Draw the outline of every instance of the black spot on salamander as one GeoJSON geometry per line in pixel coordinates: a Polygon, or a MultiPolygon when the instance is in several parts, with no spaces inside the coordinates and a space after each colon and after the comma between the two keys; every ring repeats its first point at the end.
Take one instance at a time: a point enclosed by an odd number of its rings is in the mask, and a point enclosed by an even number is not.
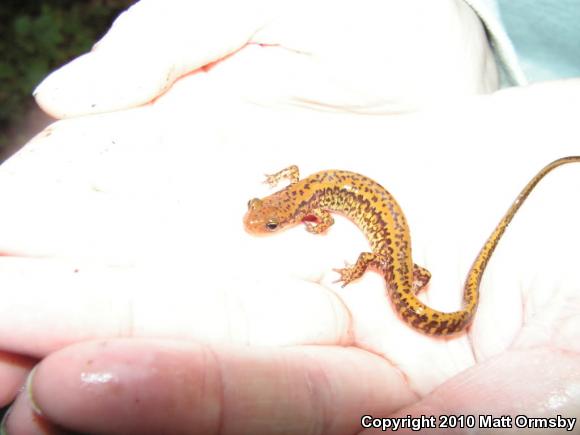
{"type": "Polygon", "coordinates": [[[453,333],[453,332],[457,331],[458,328],[460,323],[459,321],[453,321],[450,326],[447,328],[447,332],[449,333],[453,333]]]}
{"type": "Polygon", "coordinates": [[[413,314],[409,314],[413,311],[401,310],[399,312],[401,316],[404,320],[408,319],[413,314]]]}
{"type": "Polygon", "coordinates": [[[414,319],[412,323],[413,326],[417,327],[421,324],[426,322],[427,321],[427,317],[425,314],[414,319]]]}
{"type": "Polygon", "coordinates": [[[447,328],[448,322],[449,321],[443,321],[443,323],[442,321],[437,329],[436,329],[435,333],[437,334],[441,334],[447,328]]]}
{"type": "Polygon", "coordinates": [[[438,326],[438,322],[432,320],[432,321],[427,324],[426,326],[430,331],[433,327],[434,328],[438,326]]]}

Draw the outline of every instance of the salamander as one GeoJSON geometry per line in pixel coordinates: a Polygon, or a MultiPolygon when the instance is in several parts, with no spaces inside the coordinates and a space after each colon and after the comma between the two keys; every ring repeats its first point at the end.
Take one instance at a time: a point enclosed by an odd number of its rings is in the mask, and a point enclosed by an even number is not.
{"type": "Polygon", "coordinates": [[[334,270],[340,274],[338,281],[344,286],[363,275],[368,268],[373,268],[383,275],[392,304],[402,319],[416,329],[428,335],[448,335],[463,331],[472,321],[478,304],[480,283],[487,264],[505,230],[518,210],[540,180],[552,170],[564,164],[580,161],[580,156],[570,156],[553,161],[538,172],[525,186],[491,234],[477,256],[467,276],[464,288],[462,309],[452,312],[444,312],[433,309],[421,302],[415,295],[429,282],[430,273],[422,267],[414,264],[412,259],[410,231],[401,208],[393,196],[379,184],[366,176],[343,170],[325,170],[300,180],[298,166],[291,166],[266,177],[266,183],[274,188],[283,179],[290,180],[287,187],[262,199],[254,198],[248,202],[248,210],[244,218],[245,230],[251,234],[274,233],[284,228],[304,222],[307,231],[317,234],[325,232],[334,222],[331,212],[345,215],[361,229],[370,244],[370,252],[362,252],[354,265],[334,270]]]}

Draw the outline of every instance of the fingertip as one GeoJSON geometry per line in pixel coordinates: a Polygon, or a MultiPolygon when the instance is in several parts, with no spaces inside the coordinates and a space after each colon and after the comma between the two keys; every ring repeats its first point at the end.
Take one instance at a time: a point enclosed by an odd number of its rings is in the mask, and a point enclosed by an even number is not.
{"type": "Polygon", "coordinates": [[[219,410],[220,388],[219,379],[211,363],[211,356],[200,347],[178,343],[152,343],[145,340],[100,340],[74,345],[52,354],[41,363],[31,385],[33,392],[28,397],[33,397],[36,408],[42,410],[42,416],[61,427],[83,433],[175,433],[171,427],[197,427],[201,433],[213,433],[219,421],[219,410]]]}
{"type": "Polygon", "coordinates": [[[234,2],[209,4],[200,9],[198,2],[172,2],[140,1],[119,16],[107,34],[94,46],[92,51],[77,58],[50,74],[38,85],[33,94],[41,108],[53,117],[62,118],[119,110],[137,106],[151,101],[164,92],[180,77],[203,66],[220,59],[245,45],[265,19],[259,5],[234,2]],[[230,12],[224,15],[224,8],[230,12]]]}
{"type": "Polygon", "coordinates": [[[98,50],[80,56],[47,76],[37,87],[33,93],[38,105],[51,116],[58,118],[65,118],[124,109],[147,103],[165,90],[172,83],[165,73],[164,64],[143,56],[134,56],[130,63],[126,61],[127,53],[105,52],[98,50]]]}

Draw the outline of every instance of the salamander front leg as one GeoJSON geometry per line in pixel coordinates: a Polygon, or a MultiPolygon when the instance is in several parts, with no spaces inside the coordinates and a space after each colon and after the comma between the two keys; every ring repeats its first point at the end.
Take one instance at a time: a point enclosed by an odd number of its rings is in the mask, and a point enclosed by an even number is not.
{"type": "Polygon", "coordinates": [[[332,216],[328,211],[321,209],[315,209],[310,211],[309,215],[315,216],[317,220],[316,222],[308,221],[304,221],[307,231],[316,234],[320,234],[324,232],[331,226],[334,224],[334,220],[332,216]]]}
{"type": "Polygon", "coordinates": [[[294,184],[299,181],[299,169],[296,165],[292,165],[280,171],[270,175],[266,174],[265,176],[266,178],[264,182],[266,184],[273,188],[283,179],[289,180],[290,184],[294,184]]]}

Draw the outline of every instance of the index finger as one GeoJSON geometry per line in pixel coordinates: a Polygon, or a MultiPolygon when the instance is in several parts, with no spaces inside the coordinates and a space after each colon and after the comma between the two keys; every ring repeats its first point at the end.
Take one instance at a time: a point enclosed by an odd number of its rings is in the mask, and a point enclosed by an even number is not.
{"type": "Polygon", "coordinates": [[[35,90],[36,100],[43,110],[57,118],[72,117],[92,113],[99,113],[133,107],[149,102],[169,88],[176,79],[185,74],[228,55],[244,45],[259,27],[263,17],[263,7],[259,7],[259,1],[236,2],[224,0],[211,2],[153,1],[140,1],[118,17],[110,30],[95,46],[91,52],[77,58],[49,75],[35,90]]]}
{"type": "Polygon", "coordinates": [[[0,309],[0,348],[22,354],[40,357],[69,344],[95,338],[112,337],[156,337],[185,338],[207,343],[272,344],[348,344],[351,340],[350,317],[348,311],[335,294],[321,285],[297,279],[274,279],[263,274],[248,278],[235,273],[225,276],[216,271],[196,281],[196,270],[182,265],[166,265],[154,263],[138,266],[106,266],[65,260],[1,257],[0,262],[0,274],[5,291],[0,309]]]}

